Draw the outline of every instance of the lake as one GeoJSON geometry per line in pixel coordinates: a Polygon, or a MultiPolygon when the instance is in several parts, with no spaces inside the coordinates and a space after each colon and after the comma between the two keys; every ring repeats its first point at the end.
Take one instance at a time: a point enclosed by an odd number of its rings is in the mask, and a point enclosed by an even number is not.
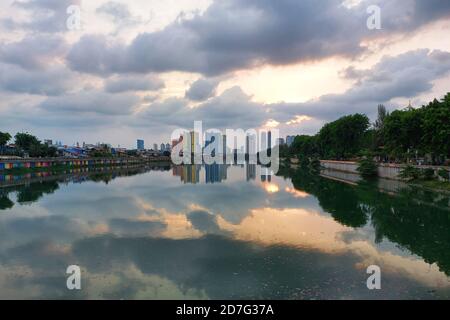
{"type": "Polygon", "coordinates": [[[2,176],[0,186],[0,299],[306,299],[450,299],[450,196],[387,182],[370,182],[331,175],[327,177],[312,174],[300,169],[284,168],[275,176],[271,176],[263,169],[254,165],[232,166],[156,166],[87,171],[82,170],[53,174],[29,174],[25,176],[2,176]],[[81,290],[68,290],[66,268],[74,264],[81,268],[81,290]],[[381,274],[381,290],[369,290],[366,283],[369,276],[366,269],[372,265],[380,266],[381,274]]]}

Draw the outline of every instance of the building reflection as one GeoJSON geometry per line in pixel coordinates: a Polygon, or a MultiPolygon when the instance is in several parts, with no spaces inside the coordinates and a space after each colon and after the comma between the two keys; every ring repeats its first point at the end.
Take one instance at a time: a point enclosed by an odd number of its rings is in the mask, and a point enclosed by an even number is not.
{"type": "Polygon", "coordinates": [[[201,165],[184,165],[182,166],[174,166],[172,170],[173,176],[177,176],[180,177],[181,181],[185,183],[186,184],[196,184],[200,182],[200,175],[201,165]]]}
{"type": "MultiPolygon", "coordinates": [[[[228,179],[228,169],[232,166],[227,164],[206,164],[202,165],[177,165],[172,167],[172,175],[180,178],[183,183],[197,184],[203,181],[207,184],[221,183],[228,179]]],[[[245,169],[246,179],[248,181],[256,180],[257,174],[257,165],[255,164],[246,163],[245,165],[240,165],[239,167],[245,169]]],[[[270,171],[263,167],[260,172],[260,181],[264,183],[268,183],[272,182],[272,176],[270,171]]]]}
{"type": "Polygon", "coordinates": [[[219,183],[227,179],[227,165],[213,164],[211,165],[205,165],[205,181],[207,184],[210,183],[219,183]]]}
{"type": "Polygon", "coordinates": [[[256,178],[256,164],[248,164],[247,162],[246,167],[246,177],[247,181],[255,180],[256,178]]]}

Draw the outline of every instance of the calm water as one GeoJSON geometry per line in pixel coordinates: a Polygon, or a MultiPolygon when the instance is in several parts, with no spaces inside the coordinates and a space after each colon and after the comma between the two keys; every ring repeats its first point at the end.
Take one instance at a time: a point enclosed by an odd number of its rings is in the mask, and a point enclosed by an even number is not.
{"type": "Polygon", "coordinates": [[[305,173],[300,170],[285,169],[276,176],[265,176],[258,166],[248,166],[165,167],[122,170],[112,173],[80,173],[41,178],[26,177],[35,181],[21,186],[21,177],[1,177],[0,182],[0,298],[137,299],[362,299],[404,298],[409,299],[450,299],[450,221],[449,196],[380,183],[382,193],[374,183],[348,184],[305,173]],[[78,264],[82,269],[82,291],[69,291],[66,287],[66,267],[78,264]],[[366,285],[366,267],[374,264],[380,266],[382,273],[381,290],[369,291],[366,285]]]}

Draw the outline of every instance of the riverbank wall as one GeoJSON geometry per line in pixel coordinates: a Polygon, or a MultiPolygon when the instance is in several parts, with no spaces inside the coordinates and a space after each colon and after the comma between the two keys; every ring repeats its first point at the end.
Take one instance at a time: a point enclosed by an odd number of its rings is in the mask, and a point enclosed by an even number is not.
{"type": "MultiPolygon", "coordinates": [[[[358,162],[345,161],[320,160],[322,167],[328,170],[333,170],[346,173],[358,174],[357,167],[358,169],[358,162]]],[[[382,178],[394,180],[402,180],[399,176],[400,172],[406,165],[400,164],[385,164],[381,163],[383,164],[378,164],[378,177],[382,178]]],[[[438,166],[433,166],[424,165],[420,166],[413,166],[420,169],[433,169],[435,173],[435,176],[438,176],[437,172],[441,169],[448,169],[448,167],[438,166]]]]}

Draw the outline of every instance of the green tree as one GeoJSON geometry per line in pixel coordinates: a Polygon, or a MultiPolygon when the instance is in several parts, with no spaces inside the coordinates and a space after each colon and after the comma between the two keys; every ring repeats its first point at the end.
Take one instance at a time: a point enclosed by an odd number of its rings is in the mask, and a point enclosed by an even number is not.
{"type": "Polygon", "coordinates": [[[362,114],[355,114],[353,115],[345,116],[333,122],[326,124],[320,131],[318,135],[318,143],[321,154],[328,158],[345,159],[356,155],[361,149],[364,139],[364,137],[369,127],[369,120],[367,116],[362,114]]]}
{"type": "Polygon", "coordinates": [[[385,120],[389,115],[384,105],[380,104],[379,106],[378,104],[378,117],[374,124],[374,129],[377,131],[382,131],[382,130],[384,126],[385,120]]]}
{"type": "Polygon", "coordinates": [[[5,146],[10,139],[11,139],[11,135],[10,134],[6,132],[4,133],[5,132],[0,132],[0,147],[1,147],[5,146]]]}
{"type": "Polygon", "coordinates": [[[296,155],[301,159],[307,159],[312,156],[318,153],[316,138],[315,136],[301,135],[302,136],[297,136],[291,146],[292,153],[296,155]]]}
{"type": "Polygon", "coordinates": [[[362,176],[367,178],[372,177],[376,177],[378,174],[378,168],[373,158],[369,157],[366,157],[359,161],[359,164],[357,170],[362,176]]]}
{"type": "Polygon", "coordinates": [[[386,109],[384,105],[380,104],[379,106],[378,104],[378,115],[377,119],[373,125],[373,142],[372,149],[378,149],[383,146],[384,146],[385,143],[383,133],[384,135],[384,129],[386,120],[389,116],[389,114],[386,109]]]}
{"type": "Polygon", "coordinates": [[[383,132],[383,137],[387,151],[393,156],[403,158],[408,151],[412,152],[420,150],[422,135],[423,137],[423,123],[422,110],[420,109],[407,108],[403,110],[397,110],[393,112],[387,117],[386,116],[383,132]]]}
{"type": "Polygon", "coordinates": [[[434,156],[442,156],[450,158],[450,93],[449,92],[441,102],[435,100],[423,108],[422,112],[423,116],[422,129],[423,129],[422,144],[423,149],[428,153],[430,153],[434,156]]]}
{"type": "Polygon", "coordinates": [[[32,157],[55,157],[57,153],[57,149],[55,147],[49,146],[40,142],[38,138],[28,133],[17,133],[15,136],[15,143],[18,148],[28,153],[32,157]]]}
{"type": "Polygon", "coordinates": [[[17,147],[23,150],[28,152],[33,151],[35,151],[41,143],[38,139],[38,138],[28,133],[17,133],[15,136],[15,143],[17,147]]]}

